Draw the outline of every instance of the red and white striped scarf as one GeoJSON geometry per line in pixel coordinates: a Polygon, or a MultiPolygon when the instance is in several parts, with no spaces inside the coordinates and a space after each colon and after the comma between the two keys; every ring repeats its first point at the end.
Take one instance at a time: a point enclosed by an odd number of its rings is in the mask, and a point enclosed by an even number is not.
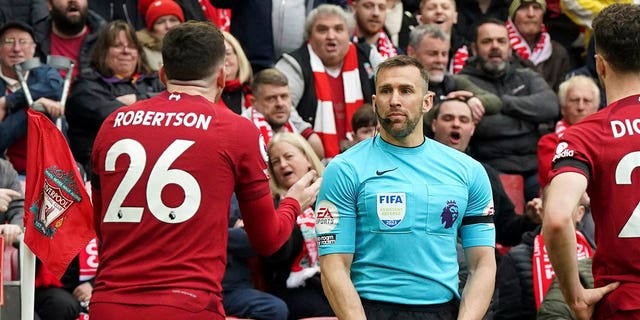
{"type": "MultiPolygon", "coordinates": [[[[270,139],[274,134],[273,130],[271,126],[267,121],[265,117],[253,107],[249,107],[246,112],[247,117],[259,130],[266,144],[268,145],[270,139]]],[[[297,133],[293,126],[290,120],[284,124],[279,132],[288,132],[297,133]]]]}
{"type": "Polygon", "coordinates": [[[535,66],[549,59],[552,53],[552,48],[550,36],[547,32],[545,25],[543,23],[540,37],[538,42],[532,51],[526,41],[516,29],[514,24],[510,18],[506,21],[506,25],[512,49],[521,57],[530,60],[535,66]]]}
{"type": "Polygon", "coordinates": [[[383,30],[380,30],[378,33],[377,49],[381,56],[385,59],[393,57],[397,55],[399,55],[398,54],[395,47],[391,41],[383,30]]]}
{"type": "Polygon", "coordinates": [[[287,288],[296,288],[304,285],[306,280],[310,278],[320,271],[319,264],[318,246],[317,244],[315,228],[315,219],[314,210],[310,207],[298,216],[296,222],[298,225],[302,234],[304,242],[302,250],[296,258],[292,265],[291,270],[286,282],[287,288]]]}
{"type": "Polygon", "coordinates": [[[449,70],[452,74],[456,74],[460,72],[463,68],[466,63],[466,61],[469,57],[469,53],[468,49],[466,45],[462,45],[464,46],[459,47],[454,54],[449,70]]]}
{"type": "MultiPolygon", "coordinates": [[[[397,51],[395,47],[392,42],[384,31],[383,29],[378,32],[378,37],[376,49],[384,59],[387,59],[398,55],[397,51]]],[[[352,40],[354,43],[358,43],[362,40],[358,36],[357,30],[355,30],[352,40]]]]}
{"type": "MultiPolygon", "coordinates": [[[[538,234],[534,239],[534,250],[532,260],[534,298],[536,305],[536,310],[539,310],[542,301],[552,282],[555,277],[555,273],[552,265],[549,259],[542,234],[538,234]]],[[[593,256],[593,250],[587,240],[582,233],[576,230],[576,255],[578,260],[589,258],[593,256]]]]}
{"type": "MultiPolygon", "coordinates": [[[[330,82],[324,65],[321,60],[313,51],[310,45],[307,44],[310,57],[311,66],[314,76],[315,88],[318,101],[314,125],[314,130],[320,137],[322,141],[326,158],[333,158],[340,152],[339,143],[339,139],[337,135],[330,82]]],[[[349,43],[349,48],[344,60],[341,72],[343,81],[345,103],[346,109],[345,126],[347,135],[347,139],[352,140],[352,134],[351,119],[356,110],[363,104],[363,96],[358,67],[358,61],[356,47],[353,43],[349,43]]]]}

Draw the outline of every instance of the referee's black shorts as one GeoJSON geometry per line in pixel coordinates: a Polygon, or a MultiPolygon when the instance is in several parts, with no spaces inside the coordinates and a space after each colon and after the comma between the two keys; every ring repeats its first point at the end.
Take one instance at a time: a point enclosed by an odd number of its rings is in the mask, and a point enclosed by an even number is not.
{"type": "Polygon", "coordinates": [[[451,320],[457,318],[459,305],[457,300],[453,299],[446,303],[430,305],[407,305],[363,299],[361,299],[367,320],[416,320],[420,319],[439,320],[451,320]]]}

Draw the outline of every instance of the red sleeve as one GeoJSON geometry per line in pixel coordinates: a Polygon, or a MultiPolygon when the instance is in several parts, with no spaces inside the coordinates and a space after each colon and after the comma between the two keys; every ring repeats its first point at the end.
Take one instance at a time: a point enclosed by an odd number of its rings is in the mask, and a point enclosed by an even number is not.
{"type": "Polygon", "coordinates": [[[286,198],[281,201],[278,209],[274,210],[272,196],[268,194],[258,198],[247,201],[239,200],[239,205],[243,216],[244,226],[249,238],[251,244],[258,254],[266,256],[275,253],[289,238],[293,229],[296,217],[300,211],[300,205],[294,198],[286,198]]]}
{"type": "Polygon", "coordinates": [[[538,143],[538,172],[541,190],[548,184],[549,180],[549,174],[552,168],[552,161],[558,141],[556,134],[552,132],[548,134],[541,137],[538,143]]]}
{"type": "Polygon", "coordinates": [[[315,133],[315,131],[310,127],[306,129],[300,134],[306,139],[308,139],[311,135],[315,133]]]}

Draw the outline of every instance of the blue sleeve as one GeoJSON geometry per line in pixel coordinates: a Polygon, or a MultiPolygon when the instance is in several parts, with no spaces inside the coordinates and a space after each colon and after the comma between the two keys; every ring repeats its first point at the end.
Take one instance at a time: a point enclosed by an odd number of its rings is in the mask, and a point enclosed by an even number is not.
{"type": "MultiPolygon", "coordinates": [[[[34,101],[42,97],[52,99],[58,101],[60,98],[63,85],[63,80],[58,71],[55,69],[48,66],[42,66],[31,71],[27,79],[27,84],[32,97],[34,101]]],[[[11,110],[15,110],[27,107],[27,101],[24,91],[20,89],[6,96],[7,109],[11,110]]]]}
{"type": "Polygon", "coordinates": [[[323,181],[319,193],[316,205],[316,232],[320,256],[333,253],[354,253],[355,249],[356,221],[357,195],[357,181],[355,172],[347,163],[340,158],[335,158],[328,166],[323,175],[323,181]]]}
{"type": "MultiPolygon", "coordinates": [[[[469,200],[465,217],[487,217],[493,215],[494,212],[491,186],[486,172],[480,164],[475,165],[470,171],[469,192],[469,200]]],[[[495,226],[491,220],[486,222],[481,220],[476,223],[463,224],[460,230],[463,248],[478,246],[488,246],[495,247],[495,226]]]]}
{"type": "Polygon", "coordinates": [[[27,118],[25,110],[18,110],[17,112],[10,114],[2,121],[0,121],[0,154],[4,154],[7,148],[8,148],[17,140],[22,137],[26,135],[27,127],[27,118]]]}

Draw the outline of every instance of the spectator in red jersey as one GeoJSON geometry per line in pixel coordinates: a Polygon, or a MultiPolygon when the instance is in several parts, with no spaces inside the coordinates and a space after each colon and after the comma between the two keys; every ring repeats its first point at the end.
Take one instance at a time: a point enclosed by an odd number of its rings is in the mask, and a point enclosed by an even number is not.
{"type": "Polygon", "coordinates": [[[243,217],[245,230],[256,252],[261,255],[272,255],[289,239],[297,215],[314,201],[322,179],[313,171],[307,173],[287,192],[275,211],[268,183],[265,148],[259,133],[252,123],[217,104],[224,85],[224,38],[216,27],[208,23],[187,22],[169,30],[163,41],[164,66],[159,72],[168,89],[148,100],[121,108],[107,117],[96,138],[92,156],[94,221],[100,246],[100,264],[91,301],[90,316],[92,320],[119,319],[191,319],[224,320],[225,316],[222,303],[221,282],[225,269],[229,209],[231,196],[235,192],[243,217]]]}
{"type": "Polygon", "coordinates": [[[87,0],[76,0],[72,1],[64,0],[46,0],[50,14],[47,18],[36,23],[34,27],[35,40],[38,45],[38,55],[42,58],[48,55],[55,55],[64,56],[75,61],[75,67],[73,73],[74,78],[82,72],[90,68],[90,52],[102,28],[107,23],[98,15],[87,8],[87,0]]]}
{"type": "Polygon", "coordinates": [[[171,0],[159,0],[151,3],[144,14],[147,27],[141,30],[137,31],[137,36],[142,45],[150,69],[155,72],[159,71],[162,64],[162,57],[161,50],[163,37],[170,29],[184,22],[184,16],[182,10],[178,4],[171,0]]]}
{"type": "Polygon", "coordinates": [[[107,116],[120,107],[132,104],[137,101],[147,99],[155,95],[164,89],[157,74],[151,72],[144,62],[142,48],[132,27],[124,21],[118,20],[108,24],[100,34],[93,49],[91,59],[91,69],[80,76],[73,85],[67,105],[66,114],[69,124],[69,133],[70,147],[76,160],[90,173],[89,162],[93,141],[101,124],[107,116]]]}
{"type": "MultiPolygon", "coordinates": [[[[289,320],[311,317],[326,316],[333,316],[334,314],[323,291],[320,279],[320,274],[315,227],[315,219],[313,206],[300,209],[302,213],[297,217],[296,224],[287,245],[277,253],[278,258],[272,257],[267,265],[269,270],[267,282],[270,286],[269,291],[284,301],[289,309],[289,320]]],[[[276,202],[280,201],[289,189],[308,172],[314,170],[321,176],[324,170],[324,166],[314,152],[311,147],[303,137],[295,133],[283,132],[277,134],[270,140],[268,150],[269,160],[270,186],[276,202]]]]}

